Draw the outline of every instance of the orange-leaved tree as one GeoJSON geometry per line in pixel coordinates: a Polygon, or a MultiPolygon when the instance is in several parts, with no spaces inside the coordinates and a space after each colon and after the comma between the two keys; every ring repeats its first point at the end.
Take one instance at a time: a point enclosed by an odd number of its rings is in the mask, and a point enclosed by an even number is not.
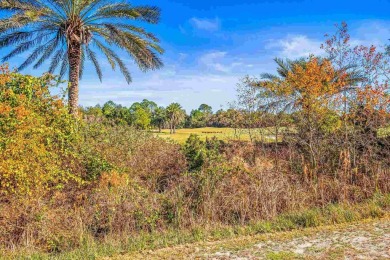
{"type": "Polygon", "coordinates": [[[306,156],[312,169],[318,167],[319,148],[321,139],[324,135],[332,132],[340,126],[340,119],[337,113],[337,97],[348,80],[348,74],[336,71],[329,60],[315,57],[311,57],[307,60],[290,61],[287,63],[283,63],[279,60],[280,65],[286,65],[278,70],[280,76],[264,75],[266,79],[255,83],[260,89],[262,97],[269,100],[268,105],[280,110],[289,110],[294,113],[294,122],[297,134],[295,141],[297,141],[302,149],[302,153],[306,156]]]}

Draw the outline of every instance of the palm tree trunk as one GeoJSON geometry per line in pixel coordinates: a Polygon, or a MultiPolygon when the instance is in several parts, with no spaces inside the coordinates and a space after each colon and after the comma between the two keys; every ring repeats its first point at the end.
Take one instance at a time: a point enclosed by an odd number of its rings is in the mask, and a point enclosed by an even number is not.
{"type": "Polygon", "coordinates": [[[69,90],[68,98],[69,106],[69,113],[73,115],[77,115],[78,113],[78,105],[79,83],[79,78],[81,59],[81,44],[77,41],[71,41],[68,48],[69,71],[69,85],[70,83],[69,90]]]}

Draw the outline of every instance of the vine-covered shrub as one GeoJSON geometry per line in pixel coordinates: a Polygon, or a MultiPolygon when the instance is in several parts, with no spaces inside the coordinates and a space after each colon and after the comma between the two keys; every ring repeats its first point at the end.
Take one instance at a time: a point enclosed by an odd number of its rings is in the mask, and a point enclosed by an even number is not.
{"type": "Polygon", "coordinates": [[[6,66],[1,66],[0,71],[0,194],[32,195],[33,191],[41,192],[48,189],[60,188],[70,181],[80,181],[80,176],[72,170],[76,161],[75,146],[80,139],[77,133],[78,121],[69,115],[62,99],[51,95],[49,89],[55,82],[55,77],[46,74],[41,77],[26,76],[15,72],[10,72],[6,66]]]}
{"type": "Polygon", "coordinates": [[[29,76],[10,71],[6,66],[0,66],[0,251],[4,248],[34,247],[45,251],[56,252],[76,248],[87,237],[99,238],[109,235],[164,227],[165,218],[161,217],[166,212],[163,204],[168,196],[166,192],[186,170],[185,156],[181,154],[179,145],[166,142],[147,133],[127,127],[109,125],[98,122],[85,122],[70,115],[64,99],[50,94],[50,88],[57,84],[56,77],[47,74],[40,77],[29,76]]]}

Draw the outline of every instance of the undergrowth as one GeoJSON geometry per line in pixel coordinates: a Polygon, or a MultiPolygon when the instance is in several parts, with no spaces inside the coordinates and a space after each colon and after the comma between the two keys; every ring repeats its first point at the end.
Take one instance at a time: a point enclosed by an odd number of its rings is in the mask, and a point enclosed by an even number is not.
{"type": "Polygon", "coordinates": [[[119,255],[134,252],[146,250],[151,250],[191,243],[206,241],[210,241],[233,238],[235,237],[294,230],[299,229],[329,225],[349,223],[366,219],[371,219],[380,218],[388,215],[390,208],[390,194],[376,194],[373,199],[357,204],[330,204],[326,206],[318,208],[313,208],[282,214],[270,220],[256,222],[245,225],[217,225],[200,226],[185,230],[173,229],[162,232],[141,233],[136,236],[122,237],[118,238],[114,237],[108,237],[104,241],[98,242],[90,237],[83,237],[81,246],[76,249],[68,252],[55,254],[39,253],[26,250],[17,253],[1,252],[1,258],[55,259],[94,259],[98,257],[103,257],[119,255]]]}
{"type": "MultiPolygon", "coordinates": [[[[38,78],[11,72],[5,67],[0,67],[0,246],[3,257],[58,258],[74,258],[85,259],[127,252],[171,246],[185,243],[238,236],[349,222],[371,217],[382,217],[389,208],[389,195],[390,190],[389,167],[388,147],[384,139],[374,137],[369,144],[374,150],[361,145],[352,154],[350,148],[344,148],[338,143],[324,137],[318,140],[318,147],[326,147],[314,154],[322,160],[315,160],[315,167],[301,155],[305,152],[296,141],[282,144],[227,142],[214,139],[200,140],[198,136],[192,135],[183,146],[155,137],[148,133],[95,118],[84,120],[69,115],[63,99],[50,94],[49,87],[55,83],[55,78],[49,75],[38,78]]],[[[331,135],[341,142],[344,138],[335,132],[331,135]]]]}

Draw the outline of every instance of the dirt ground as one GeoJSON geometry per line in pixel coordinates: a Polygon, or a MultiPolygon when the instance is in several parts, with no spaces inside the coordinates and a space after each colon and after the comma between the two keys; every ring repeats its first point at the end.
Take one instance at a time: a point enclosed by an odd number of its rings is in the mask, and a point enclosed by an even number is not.
{"type": "Polygon", "coordinates": [[[139,252],[134,254],[117,256],[115,259],[220,259],[390,259],[390,218],[385,218],[378,220],[369,220],[362,222],[350,224],[330,226],[309,229],[242,237],[228,240],[190,244],[171,248],[167,248],[151,251],[139,252]]]}

